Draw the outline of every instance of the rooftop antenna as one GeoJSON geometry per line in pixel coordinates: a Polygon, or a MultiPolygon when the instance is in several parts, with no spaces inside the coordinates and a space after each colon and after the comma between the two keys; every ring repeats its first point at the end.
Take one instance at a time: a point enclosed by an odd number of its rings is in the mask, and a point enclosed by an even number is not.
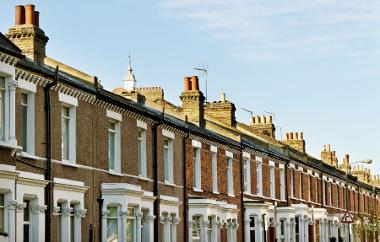
{"type": "Polygon", "coordinates": [[[254,114],[253,110],[250,110],[243,108],[240,109],[250,114],[252,118],[254,115],[254,114]]]}
{"type": "Polygon", "coordinates": [[[267,114],[268,114],[272,116],[273,116],[273,119],[276,115],[276,114],[272,112],[266,111],[263,112],[267,114]]]}
{"type": "Polygon", "coordinates": [[[202,72],[204,77],[205,77],[205,97],[206,95],[205,100],[207,103],[208,93],[208,65],[202,64],[202,66],[196,67],[192,69],[202,72]]]}

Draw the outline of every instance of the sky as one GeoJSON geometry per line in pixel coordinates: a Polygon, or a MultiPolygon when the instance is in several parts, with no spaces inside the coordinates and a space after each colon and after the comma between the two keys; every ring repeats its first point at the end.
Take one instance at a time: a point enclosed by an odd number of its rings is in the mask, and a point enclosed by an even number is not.
{"type": "Polygon", "coordinates": [[[208,70],[208,101],[218,100],[223,91],[236,106],[238,121],[250,123],[250,114],[241,108],[252,110],[256,116],[274,112],[274,121],[277,126],[277,139],[291,131],[303,131],[306,144],[306,151],[319,159],[323,144],[331,144],[331,149],[336,150],[340,163],[346,153],[350,154],[351,163],[368,158],[373,159],[372,172],[380,175],[380,14],[380,1],[376,0],[162,0],[114,0],[16,1],[0,0],[0,31],[4,33],[14,24],[14,5],[32,3],[40,13],[40,25],[50,39],[47,46],[47,55],[99,78],[106,89],[110,90],[123,85],[122,80],[128,66],[128,52],[131,51],[133,69],[138,81],[137,86],[162,86],[169,101],[179,105],[184,76],[199,75],[201,79],[201,89],[205,91],[205,77],[193,68],[205,66],[208,70]]]}

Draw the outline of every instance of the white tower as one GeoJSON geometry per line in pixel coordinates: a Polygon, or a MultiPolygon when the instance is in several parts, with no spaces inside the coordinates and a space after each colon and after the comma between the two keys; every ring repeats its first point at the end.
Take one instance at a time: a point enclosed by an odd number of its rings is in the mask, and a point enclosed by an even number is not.
{"type": "Polygon", "coordinates": [[[124,77],[124,89],[125,89],[130,92],[130,91],[134,90],[136,86],[136,82],[137,82],[133,73],[132,67],[131,64],[131,56],[129,52],[129,63],[128,70],[124,77]]]}

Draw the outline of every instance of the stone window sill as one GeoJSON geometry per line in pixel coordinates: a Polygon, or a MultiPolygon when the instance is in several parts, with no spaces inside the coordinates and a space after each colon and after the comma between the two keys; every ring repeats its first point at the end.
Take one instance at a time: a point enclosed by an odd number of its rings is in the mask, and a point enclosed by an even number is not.
{"type": "Polygon", "coordinates": [[[74,167],[76,168],[79,167],[76,163],[75,161],[63,160],[61,162],[62,165],[74,167]]]}
{"type": "Polygon", "coordinates": [[[168,186],[176,187],[176,185],[175,184],[168,181],[165,181],[164,184],[168,186]]]}
{"type": "Polygon", "coordinates": [[[204,190],[200,189],[193,187],[193,191],[196,192],[204,192],[202,191],[204,190]]]}
{"type": "Polygon", "coordinates": [[[42,160],[42,158],[26,152],[20,152],[20,156],[24,158],[36,160],[42,160]]]}
{"type": "Polygon", "coordinates": [[[109,174],[117,176],[123,176],[123,174],[121,174],[121,173],[114,170],[109,170],[109,174]]]}

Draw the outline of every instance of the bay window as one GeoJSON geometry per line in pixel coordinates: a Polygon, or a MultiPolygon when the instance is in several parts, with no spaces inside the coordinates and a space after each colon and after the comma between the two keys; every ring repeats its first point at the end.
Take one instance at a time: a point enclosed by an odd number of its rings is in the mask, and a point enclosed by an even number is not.
{"type": "Polygon", "coordinates": [[[118,207],[108,207],[107,226],[107,242],[118,242],[119,238],[118,233],[118,215],[119,211],[118,207]]]}
{"type": "Polygon", "coordinates": [[[257,228],[258,230],[257,225],[257,217],[255,216],[250,216],[249,221],[249,230],[250,228],[249,232],[250,240],[248,241],[252,242],[256,242],[257,241],[256,238],[256,234],[258,233],[257,228]]]}
{"type": "Polygon", "coordinates": [[[126,242],[134,242],[136,238],[136,222],[135,213],[135,209],[134,207],[130,207],[127,209],[126,220],[126,242]]]}

